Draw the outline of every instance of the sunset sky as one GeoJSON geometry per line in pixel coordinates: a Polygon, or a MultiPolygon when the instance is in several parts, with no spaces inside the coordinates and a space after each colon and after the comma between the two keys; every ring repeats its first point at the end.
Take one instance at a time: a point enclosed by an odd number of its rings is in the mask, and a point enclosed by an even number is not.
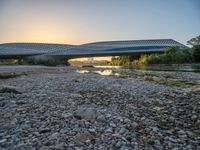
{"type": "Polygon", "coordinates": [[[200,34],[200,0],[119,0],[0,0],[0,43],[15,42],[33,42],[54,43],[77,44],[99,41],[112,40],[132,40],[141,39],[172,38],[185,44],[187,40],[200,34]]]}

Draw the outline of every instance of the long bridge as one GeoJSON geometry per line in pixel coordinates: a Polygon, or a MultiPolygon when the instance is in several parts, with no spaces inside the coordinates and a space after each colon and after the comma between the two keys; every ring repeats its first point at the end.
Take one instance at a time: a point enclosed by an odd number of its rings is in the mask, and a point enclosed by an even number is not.
{"type": "Polygon", "coordinates": [[[140,40],[118,41],[110,41],[90,43],[79,45],[56,44],[36,43],[10,43],[0,44],[0,59],[21,59],[29,57],[37,57],[41,58],[50,57],[60,59],[66,59],[83,57],[104,56],[109,56],[132,55],[137,55],[153,53],[162,53],[164,52],[166,48],[173,47],[178,47],[182,50],[188,48],[184,45],[172,39],[154,39],[152,40],[140,40]]]}

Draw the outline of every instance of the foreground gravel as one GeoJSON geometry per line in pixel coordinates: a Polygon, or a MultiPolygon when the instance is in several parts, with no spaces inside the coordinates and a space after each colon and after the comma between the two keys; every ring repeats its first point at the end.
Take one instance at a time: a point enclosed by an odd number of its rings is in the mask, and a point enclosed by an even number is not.
{"type": "Polygon", "coordinates": [[[129,150],[130,149],[159,149],[188,150],[192,149],[196,150],[200,148],[200,88],[190,90],[186,89],[161,85],[147,81],[142,81],[126,78],[122,78],[111,76],[104,76],[90,73],[86,74],[77,73],[75,69],[69,67],[45,68],[41,68],[36,72],[29,73],[15,78],[5,79],[0,79],[0,149],[32,150],[65,149],[94,149],[98,150],[113,149],[129,150]]]}

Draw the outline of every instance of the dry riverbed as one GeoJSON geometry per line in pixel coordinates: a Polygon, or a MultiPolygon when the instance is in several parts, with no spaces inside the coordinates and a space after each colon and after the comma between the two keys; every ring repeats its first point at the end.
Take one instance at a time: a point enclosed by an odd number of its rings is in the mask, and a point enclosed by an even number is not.
{"type": "Polygon", "coordinates": [[[0,66],[0,150],[14,149],[19,150],[27,149],[31,150],[66,149],[95,149],[99,150],[110,149],[148,149],[167,149],[180,150],[200,149],[200,73],[184,72],[132,71],[123,69],[111,69],[109,70],[93,68],[55,67],[29,66],[0,66]]]}

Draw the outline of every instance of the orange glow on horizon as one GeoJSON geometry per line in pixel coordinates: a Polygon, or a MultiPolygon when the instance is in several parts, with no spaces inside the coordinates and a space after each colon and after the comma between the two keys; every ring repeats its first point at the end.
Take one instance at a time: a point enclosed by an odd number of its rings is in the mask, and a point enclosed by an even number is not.
{"type": "Polygon", "coordinates": [[[55,20],[48,19],[44,20],[40,18],[37,18],[33,17],[30,19],[25,20],[27,21],[22,20],[20,23],[15,25],[11,23],[7,28],[8,28],[13,32],[11,33],[4,34],[6,35],[5,39],[9,39],[9,42],[8,40],[4,40],[0,41],[0,43],[13,43],[18,42],[37,43],[48,43],[67,44],[72,44],[76,45],[81,44],[87,41],[83,36],[82,38],[79,34],[81,33],[76,32],[76,31],[70,23],[66,25],[67,24],[59,24],[59,21],[55,20]]]}

